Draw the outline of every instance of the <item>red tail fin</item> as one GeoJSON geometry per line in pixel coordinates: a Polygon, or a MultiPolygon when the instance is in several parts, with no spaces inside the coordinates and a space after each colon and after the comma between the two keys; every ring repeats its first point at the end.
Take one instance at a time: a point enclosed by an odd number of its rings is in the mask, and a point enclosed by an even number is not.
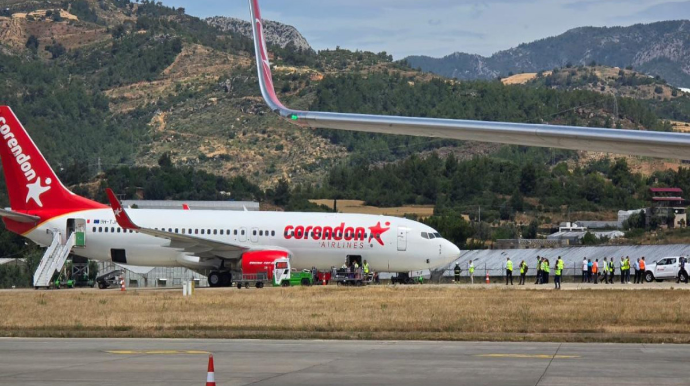
{"type": "Polygon", "coordinates": [[[11,208],[18,211],[29,211],[54,209],[71,210],[79,210],[95,208],[106,208],[106,206],[74,194],[64,187],[10,108],[6,106],[0,106],[0,154],[9,196],[11,208]]]}

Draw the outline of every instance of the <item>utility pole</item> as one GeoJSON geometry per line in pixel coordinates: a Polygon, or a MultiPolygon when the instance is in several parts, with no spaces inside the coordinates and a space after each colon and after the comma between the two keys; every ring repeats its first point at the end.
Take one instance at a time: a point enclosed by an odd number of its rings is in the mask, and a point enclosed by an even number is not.
{"type": "Polygon", "coordinates": [[[479,204],[478,209],[478,220],[480,224],[481,222],[481,207],[479,204]]]}

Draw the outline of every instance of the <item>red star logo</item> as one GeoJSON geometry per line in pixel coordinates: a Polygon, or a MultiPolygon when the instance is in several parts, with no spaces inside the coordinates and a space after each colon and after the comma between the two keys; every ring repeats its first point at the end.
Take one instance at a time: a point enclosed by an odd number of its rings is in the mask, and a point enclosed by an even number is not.
{"type": "Polygon", "coordinates": [[[384,228],[382,227],[380,222],[379,222],[374,226],[368,227],[369,231],[370,229],[370,234],[368,242],[371,242],[372,238],[376,239],[376,240],[379,244],[383,246],[385,244],[384,243],[381,238],[381,235],[386,232],[390,229],[390,222],[386,222],[385,225],[389,228],[384,228]]]}

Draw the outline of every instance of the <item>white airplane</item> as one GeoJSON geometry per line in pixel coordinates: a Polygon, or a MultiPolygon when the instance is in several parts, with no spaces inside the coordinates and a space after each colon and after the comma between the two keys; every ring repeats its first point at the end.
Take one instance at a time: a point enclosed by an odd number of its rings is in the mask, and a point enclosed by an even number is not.
{"type": "MultiPolygon", "coordinates": [[[[181,266],[208,274],[210,286],[227,286],[232,282],[231,272],[236,272],[246,252],[263,252],[268,256],[290,257],[293,267],[326,269],[343,264],[347,260],[367,260],[372,271],[404,272],[441,267],[457,259],[461,253],[454,244],[442,238],[437,231],[423,224],[402,218],[354,214],[259,212],[238,212],[124,209],[112,191],[108,191],[111,207],[77,196],[64,187],[9,107],[0,105],[0,153],[10,200],[10,208],[0,210],[0,214],[7,229],[23,236],[48,249],[34,278],[35,282],[49,280],[55,266],[60,266],[69,253],[92,259],[139,266],[181,266]]],[[[261,92],[270,108],[292,122],[304,126],[497,142],[526,145],[605,151],[661,157],[684,158],[690,148],[690,136],[683,134],[540,125],[297,111],[284,107],[275,95],[257,0],[249,0],[261,92]]]]}
{"type": "Polygon", "coordinates": [[[50,247],[55,243],[54,251],[65,250],[64,259],[69,252],[89,259],[149,267],[185,267],[208,274],[211,286],[226,286],[231,284],[231,272],[238,271],[243,253],[262,251],[270,257],[289,257],[292,267],[328,269],[340,266],[348,260],[367,261],[372,271],[403,272],[433,268],[445,265],[459,257],[459,249],[435,230],[421,223],[401,218],[358,214],[267,212],[231,212],[200,210],[125,210],[109,188],[110,207],[74,194],[65,188],[8,106],[0,106],[0,153],[10,201],[10,208],[0,210],[6,228],[31,240],[42,247],[50,247]],[[79,234],[79,240],[75,241],[72,234],[79,234]]]}

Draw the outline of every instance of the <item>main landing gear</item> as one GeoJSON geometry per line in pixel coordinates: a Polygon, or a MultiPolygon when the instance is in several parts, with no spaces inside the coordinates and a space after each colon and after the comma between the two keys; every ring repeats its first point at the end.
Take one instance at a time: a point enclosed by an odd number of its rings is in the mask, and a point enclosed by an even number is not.
{"type": "Polygon", "coordinates": [[[214,271],[209,274],[208,278],[208,282],[210,287],[229,287],[232,282],[232,274],[228,271],[214,271]]]}

